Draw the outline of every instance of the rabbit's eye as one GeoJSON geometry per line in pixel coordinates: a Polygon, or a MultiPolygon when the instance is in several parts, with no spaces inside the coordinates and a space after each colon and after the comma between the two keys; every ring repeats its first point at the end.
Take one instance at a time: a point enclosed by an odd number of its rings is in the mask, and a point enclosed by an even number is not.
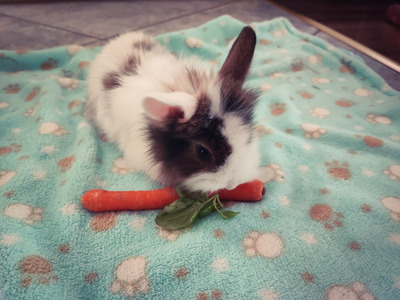
{"type": "Polygon", "coordinates": [[[211,157],[211,154],[209,150],[203,146],[201,145],[197,145],[196,148],[196,152],[199,159],[203,161],[209,161],[211,157]]]}

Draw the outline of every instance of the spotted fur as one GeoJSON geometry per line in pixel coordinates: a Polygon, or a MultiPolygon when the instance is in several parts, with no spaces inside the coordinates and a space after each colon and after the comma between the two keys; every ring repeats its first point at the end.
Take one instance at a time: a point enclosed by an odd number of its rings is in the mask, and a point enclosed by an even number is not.
{"type": "Polygon", "coordinates": [[[120,74],[117,72],[111,72],[107,74],[106,75],[103,79],[102,83],[105,90],[109,90],[114,89],[120,86],[121,84],[120,79],[121,81],[120,74]]]}
{"type": "Polygon", "coordinates": [[[161,46],[153,39],[141,33],[129,33],[119,37],[110,43],[96,59],[92,65],[88,78],[88,98],[87,115],[107,137],[111,141],[115,142],[123,152],[126,163],[135,171],[143,171],[153,179],[167,185],[182,185],[189,189],[210,191],[222,188],[232,188],[241,183],[256,178],[258,170],[259,157],[257,140],[254,133],[253,114],[258,93],[243,86],[250,67],[256,41],[254,31],[249,27],[245,27],[234,43],[219,73],[196,58],[178,58],[161,46]]]}
{"type": "Polygon", "coordinates": [[[140,56],[136,54],[131,54],[126,60],[123,66],[122,71],[123,74],[128,76],[133,75],[137,75],[137,69],[140,64],[140,56]]]}

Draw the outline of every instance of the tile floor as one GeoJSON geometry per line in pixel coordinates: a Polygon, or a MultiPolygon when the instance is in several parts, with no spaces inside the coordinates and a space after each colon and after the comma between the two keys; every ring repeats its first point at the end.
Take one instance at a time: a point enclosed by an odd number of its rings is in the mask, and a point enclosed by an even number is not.
{"type": "Polygon", "coordinates": [[[321,37],[334,45],[354,52],[362,56],[366,63],[386,80],[393,87],[400,91],[400,74],[362,54],[355,50],[283,11],[263,0],[219,0],[215,1],[169,0],[148,1],[89,1],[67,2],[52,2],[21,4],[0,4],[0,49],[4,50],[27,49],[43,49],[68,44],[79,44],[85,46],[91,46],[102,45],[109,39],[123,32],[134,30],[143,30],[147,33],[156,35],[167,32],[198,26],[220,15],[228,14],[246,23],[263,21],[282,16],[287,18],[300,30],[321,37]]]}

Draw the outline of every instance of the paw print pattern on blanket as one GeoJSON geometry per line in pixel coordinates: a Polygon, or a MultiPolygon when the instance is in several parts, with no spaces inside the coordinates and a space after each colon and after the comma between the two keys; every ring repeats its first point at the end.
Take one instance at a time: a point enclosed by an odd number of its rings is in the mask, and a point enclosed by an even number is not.
{"type": "Polygon", "coordinates": [[[20,237],[18,235],[12,234],[6,234],[2,236],[0,240],[0,245],[12,246],[20,241],[20,237]]]}
{"type": "Polygon", "coordinates": [[[9,182],[16,174],[16,172],[15,171],[11,171],[3,170],[4,171],[0,171],[0,186],[2,186],[9,182]]]}
{"type": "Polygon", "coordinates": [[[302,124],[301,126],[304,131],[304,136],[309,139],[319,139],[322,135],[326,134],[327,130],[323,128],[322,129],[319,125],[307,123],[306,124],[302,124]]]}
{"type": "Polygon", "coordinates": [[[356,103],[348,99],[342,98],[338,100],[335,103],[337,106],[345,108],[348,108],[353,106],[357,104],[356,103]]]}
{"type": "Polygon", "coordinates": [[[110,286],[110,290],[114,293],[120,293],[126,297],[135,297],[139,293],[147,293],[150,288],[150,283],[147,277],[147,265],[148,263],[146,258],[139,256],[134,257],[130,257],[124,260],[115,268],[114,273],[114,280],[110,286]]]}
{"type": "Polygon", "coordinates": [[[71,155],[73,156],[66,157],[62,159],[58,162],[58,166],[61,167],[61,172],[63,173],[69,170],[72,166],[76,160],[76,156],[75,155],[71,155]]]}
{"type": "Polygon", "coordinates": [[[284,182],[285,180],[285,174],[280,165],[275,163],[273,163],[267,166],[264,166],[260,168],[260,172],[259,179],[265,183],[267,183],[271,181],[284,182]]]}
{"type": "Polygon", "coordinates": [[[315,95],[309,92],[304,90],[299,90],[301,91],[297,91],[297,94],[301,96],[304,99],[312,99],[316,96],[315,95]]]}
{"type": "Polygon", "coordinates": [[[202,46],[202,40],[198,39],[199,38],[190,37],[186,39],[186,45],[190,48],[201,48],[202,46]]]}
{"type": "Polygon", "coordinates": [[[270,106],[270,111],[271,115],[275,116],[279,116],[283,114],[286,110],[285,106],[287,105],[285,103],[281,103],[277,102],[271,105],[270,106]]]}
{"type": "Polygon", "coordinates": [[[61,136],[67,134],[68,132],[67,130],[58,124],[54,122],[43,122],[39,129],[40,134],[45,135],[52,134],[56,136],[61,136]]]}
{"type": "Polygon", "coordinates": [[[326,294],[326,299],[329,300],[374,300],[375,298],[367,289],[363,283],[359,282],[355,282],[347,286],[343,285],[335,285],[329,288],[326,294]]]}
{"type": "Polygon", "coordinates": [[[308,56],[308,60],[310,64],[314,64],[321,63],[322,61],[322,55],[318,54],[316,55],[312,55],[308,56]]]}
{"type": "Polygon", "coordinates": [[[113,163],[113,165],[110,170],[111,170],[111,172],[117,173],[121,175],[125,175],[129,173],[130,172],[128,166],[127,168],[126,163],[123,158],[124,157],[120,157],[116,159],[115,159],[113,163]]]}
{"type": "Polygon", "coordinates": [[[30,108],[25,111],[24,116],[29,117],[33,117],[36,113],[36,112],[40,105],[40,103],[37,104],[30,108]]]}
{"type": "Polygon", "coordinates": [[[30,93],[26,96],[25,101],[28,102],[33,100],[40,92],[41,91],[41,87],[40,86],[36,86],[34,87],[33,87],[30,93]]]}
{"type": "Polygon", "coordinates": [[[223,299],[223,295],[221,291],[217,289],[213,289],[210,293],[204,292],[202,292],[198,293],[197,298],[199,300],[210,300],[208,299],[218,300],[223,299]],[[210,296],[210,297],[208,296],[209,294],[210,296]]]}
{"type": "Polygon", "coordinates": [[[316,107],[309,111],[309,112],[311,115],[322,119],[328,117],[330,115],[330,111],[327,109],[320,107],[316,107]]]}
{"type": "Polygon", "coordinates": [[[90,66],[90,62],[86,61],[81,61],[78,66],[81,70],[82,69],[89,68],[90,66]]]}
{"type": "Polygon", "coordinates": [[[9,103],[5,102],[0,102],[0,109],[3,109],[9,106],[9,103]]]}
{"type": "Polygon", "coordinates": [[[271,131],[268,129],[263,125],[258,125],[255,130],[256,132],[257,137],[261,139],[270,134],[271,134],[271,131]]]}
{"type": "Polygon", "coordinates": [[[285,246],[283,241],[279,234],[273,232],[261,233],[257,231],[250,231],[242,241],[245,255],[250,257],[255,256],[260,256],[264,258],[268,258],[270,259],[279,257],[284,251],[285,246]]]}
{"type": "Polygon", "coordinates": [[[26,223],[31,225],[42,220],[43,208],[35,208],[27,204],[19,203],[17,204],[12,204],[8,206],[4,209],[4,215],[5,215],[12,218],[18,219],[26,223]]]}
{"type": "Polygon", "coordinates": [[[382,115],[376,116],[373,114],[368,114],[366,117],[366,119],[369,123],[374,124],[390,125],[391,123],[391,119],[389,117],[382,115]]]}
{"type": "Polygon", "coordinates": [[[83,50],[86,49],[82,46],[78,45],[71,45],[67,46],[67,52],[72,55],[78,53],[78,52],[83,50]]]}
{"type": "Polygon", "coordinates": [[[378,148],[383,146],[384,142],[382,139],[375,137],[367,135],[368,136],[364,136],[363,140],[366,145],[372,148],[378,148]]]}
{"type": "Polygon", "coordinates": [[[320,83],[327,84],[331,82],[332,81],[328,78],[322,78],[316,77],[312,79],[312,82],[315,83],[320,83]]]}
{"type": "Polygon", "coordinates": [[[4,90],[6,94],[15,94],[19,93],[20,89],[19,84],[10,84],[3,89],[4,90]]]}
{"type": "Polygon", "coordinates": [[[400,165],[391,165],[389,168],[383,171],[383,174],[387,175],[390,179],[398,181],[400,181],[400,165]]]}
{"type": "Polygon", "coordinates": [[[180,235],[187,233],[190,229],[191,227],[183,229],[177,230],[168,230],[164,228],[157,226],[157,234],[159,237],[164,239],[169,242],[173,242],[177,240],[178,239],[180,235]]]}
{"type": "Polygon", "coordinates": [[[331,206],[327,204],[314,204],[309,211],[309,214],[312,220],[323,223],[324,227],[329,231],[331,231],[336,227],[342,227],[343,225],[343,221],[344,215],[340,212],[335,212],[331,206]]]}
{"type": "Polygon", "coordinates": [[[59,77],[57,80],[60,86],[68,90],[72,90],[77,88],[79,84],[79,81],[73,78],[63,77],[59,77]]]}
{"type": "Polygon", "coordinates": [[[16,153],[20,151],[22,147],[22,145],[14,143],[13,143],[8,146],[0,147],[0,156],[5,155],[11,153],[16,153]]]}
{"type": "Polygon", "coordinates": [[[33,284],[48,285],[52,282],[58,282],[58,277],[53,274],[53,266],[51,262],[46,259],[42,257],[37,255],[32,255],[34,256],[29,256],[24,258],[19,264],[19,269],[22,274],[21,285],[23,287],[27,287],[33,284]]]}
{"type": "Polygon", "coordinates": [[[286,28],[282,28],[280,29],[279,29],[273,32],[273,35],[276,37],[281,37],[287,35],[285,34],[289,34],[288,33],[286,28]]]}
{"type": "Polygon", "coordinates": [[[99,274],[96,272],[95,271],[88,273],[85,277],[85,283],[92,283],[99,279],[99,274]]]}
{"type": "Polygon", "coordinates": [[[117,218],[117,214],[113,212],[109,212],[107,213],[100,213],[93,216],[90,222],[90,227],[93,231],[98,232],[110,230],[112,228],[116,225],[117,218]]]}
{"type": "Polygon", "coordinates": [[[368,97],[373,96],[373,92],[371,90],[363,88],[358,88],[353,91],[354,95],[361,97],[368,97]]]}
{"type": "Polygon", "coordinates": [[[343,73],[350,73],[348,74],[352,75],[356,73],[356,69],[351,65],[351,61],[345,61],[345,59],[343,58],[339,61],[341,61],[342,65],[339,69],[340,72],[343,73]]]}
{"type": "Polygon", "coordinates": [[[41,68],[43,71],[47,71],[55,68],[58,66],[58,62],[54,59],[52,58],[48,58],[46,61],[41,64],[41,68]]]}
{"type": "Polygon", "coordinates": [[[335,160],[331,162],[325,162],[325,166],[328,168],[328,174],[333,178],[338,179],[342,179],[346,180],[350,179],[352,175],[349,169],[349,164],[346,162],[341,163],[335,160]]]}
{"type": "Polygon", "coordinates": [[[391,218],[396,221],[400,221],[400,200],[399,198],[391,197],[386,197],[381,200],[381,201],[384,207],[388,209],[389,209],[391,218]]]}
{"type": "Polygon", "coordinates": [[[73,110],[74,108],[82,106],[84,104],[84,100],[76,99],[72,100],[68,105],[68,109],[70,110],[73,110]]]}

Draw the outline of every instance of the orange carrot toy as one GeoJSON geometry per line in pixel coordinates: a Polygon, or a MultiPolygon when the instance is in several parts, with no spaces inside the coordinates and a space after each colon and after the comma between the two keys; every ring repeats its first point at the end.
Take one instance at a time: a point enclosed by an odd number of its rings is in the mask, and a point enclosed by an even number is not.
{"type": "Polygon", "coordinates": [[[266,193],[266,189],[263,182],[259,180],[254,180],[249,182],[241,184],[232,190],[223,189],[216,192],[221,200],[231,201],[250,202],[255,202],[261,200],[266,193]]]}
{"type": "MultiPolygon", "coordinates": [[[[174,187],[167,187],[165,188],[148,191],[117,191],[91,190],[85,193],[81,199],[82,205],[88,210],[94,212],[116,211],[125,210],[148,210],[161,209],[169,205],[180,197],[174,187]]],[[[262,199],[266,192],[263,182],[259,180],[253,180],[253,181],[242,184],[231,190],[223,189],[211,194],[218,194],[221,200],[238,201],[258,201],[262,199]]]]}

